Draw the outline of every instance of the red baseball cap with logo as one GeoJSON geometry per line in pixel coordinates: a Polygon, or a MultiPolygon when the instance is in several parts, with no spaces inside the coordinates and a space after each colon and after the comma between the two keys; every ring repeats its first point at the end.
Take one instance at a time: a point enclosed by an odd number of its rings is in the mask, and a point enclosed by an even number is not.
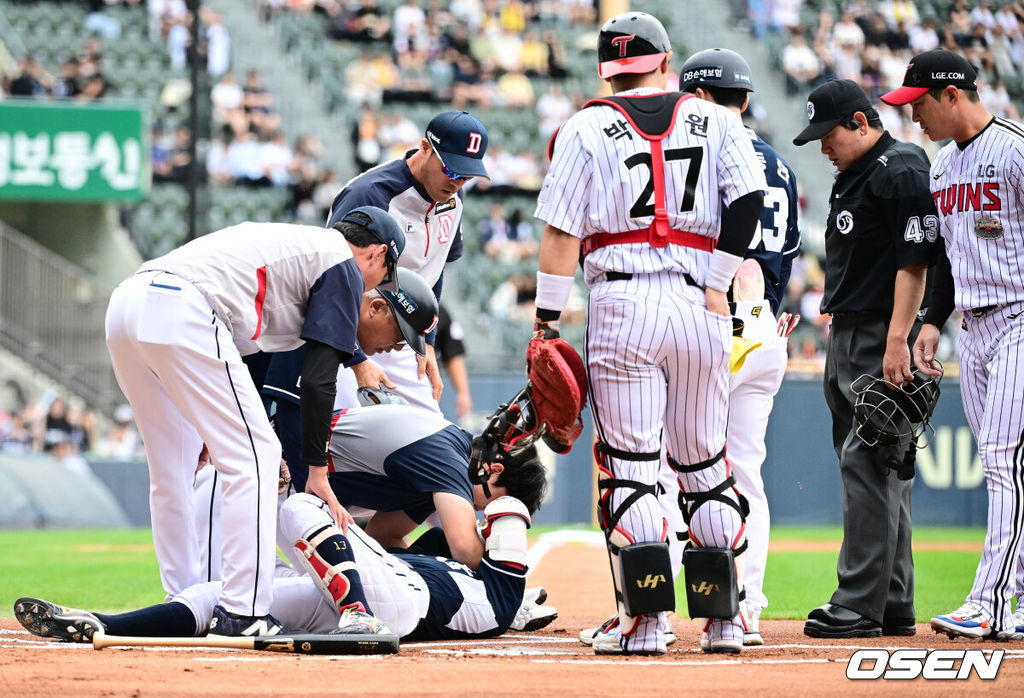
{"type": "Polygon", "coordinates": [[[642,74],[654,71],[672,50],[668,34],[660,21],[651,15],[641,12],[627,12],[612,18],[603,25],[599,35],[598,46],[598,71],[601,79],[624,73],[642,74]]]}
{"type": "Polygon", "coordinates": [[[908,66],[902,86],[881,96],[881,100],[891,105],[905,105],[919,98],[933,88],[942,88],[951,85],[964,90],[977,91],[976,72],[965,58],[954,52],[944,49],[936,49],[914,56],[908,66]]]}

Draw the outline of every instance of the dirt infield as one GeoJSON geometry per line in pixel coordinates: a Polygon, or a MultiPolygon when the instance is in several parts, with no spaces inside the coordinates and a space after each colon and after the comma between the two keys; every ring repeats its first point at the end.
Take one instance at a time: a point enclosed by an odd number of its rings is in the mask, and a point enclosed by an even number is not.
{"type": "Polygon", "coordinates": [[[868,640],[820,641],[803,636],[801,621],[764,621],[761,627],[767,646],[747,649],[739,656],[705,655],[698,650],[700,629],[695,622],[676,618],[673,626],[679,639],[664,658],[598,657],[576,640],[580,628],[596,625],[612,612],[607,558],[603,548],[583,543],[543,542],[531,552],[538,560],[529,585],[545,585],[561,618],[538,633],[511,633],[495,640],[404,644],[399,655],[387,657],[296,657],[267,653],[209,650],[106,649],[99,653],[89,646],[52,643],[27,635],[14,620],[0,621],[0,696],[77,696],[336,695],[369,696],[404,694],[418,696],[478,694],[492,696],[686,695],[751,692],[761,696],[829,695],[851,690],[867,693],[897,692],[901,695],[960,694],[965,688],[960,681],[850,681],[845,676],[849,658],[858,648],[1006,649],[997,679],[984,688],[1001,690],[1004,695],[1021,695],[1024,682],[1024,642],[1004,643],[952,642],[919,625],[917,637],[868,640]]]}

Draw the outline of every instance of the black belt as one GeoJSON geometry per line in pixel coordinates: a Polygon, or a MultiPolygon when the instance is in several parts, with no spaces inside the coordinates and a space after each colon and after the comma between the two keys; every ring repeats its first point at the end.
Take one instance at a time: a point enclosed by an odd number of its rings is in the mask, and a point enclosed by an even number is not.
{"type": "MultiPolygon", "coordinates": [[[[630,280],[634,277],[634,273],[630,273],[611,271],[605,272],[605,281],[626,281],[630,280]]],[[[697,287],[698,285],[692,277],[687,273],[683,273],[682,276],[688,285],[697,287]]]]}
{"type": "Polygon", "coordinates": [[[971,316],[975,318],[979,318],[998,307],[997,305],[990,305],[971,309],[967,311],[971,316]]]}
{"type": "Polygon", "coordinates": [[[884,317],[884,313],[880,311],[868,310],[864,310],[862,311],[840,311],[827,313],[833,318],[848,318],[870,316],[880,316],[884,317]]]}

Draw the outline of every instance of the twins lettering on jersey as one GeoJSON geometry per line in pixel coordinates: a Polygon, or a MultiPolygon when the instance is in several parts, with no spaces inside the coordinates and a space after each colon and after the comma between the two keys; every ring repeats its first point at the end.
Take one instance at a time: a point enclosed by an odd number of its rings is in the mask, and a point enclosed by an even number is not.
{"type": "Polygon", "coordinates": [[[1000,184],[995,182],[987,183],[976,183],[954,184],[932,193],[936,206],[942,215],[949,215],[955,212],[974,211],[1002,211],[1002,202],[1000,196],[1000,184]]]}

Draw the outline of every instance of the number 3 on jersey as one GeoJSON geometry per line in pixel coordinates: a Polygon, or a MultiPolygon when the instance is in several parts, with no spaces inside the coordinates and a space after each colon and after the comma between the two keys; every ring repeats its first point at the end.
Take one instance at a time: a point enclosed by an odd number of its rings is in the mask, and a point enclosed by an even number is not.
{"type": "MultiPolygon", "coordinates": [[[[687,212],[692,210],[694,206],[696,186],[703,158],[703,147],[691,147],[668,149],[664,151],[664,158],[666,163],[682,160],[686,160],[688,165],[686,174],[684,194],[679,206],[679,212],[687,212]]],[[[629,217],[634,218],[640,218],[655,215],[652,158],[650,152],[640,152],[632,155],[623,161],[630,170],[643,164],[647,169],[647,182],[639,196],[629,210],[629,217]]]]}
{"type": "Polygon", "coordinates": [[[777,253],[782,251],[785,244],[789,212],[789,199],[787,191],[780,187],[769,187],[764,198],[764,211],[748,249],[756,249],[762,242],[767,252],[777,253]],[[771,220],[770,225],[765,226],[765,220],[769,216],[771,220]]]}

